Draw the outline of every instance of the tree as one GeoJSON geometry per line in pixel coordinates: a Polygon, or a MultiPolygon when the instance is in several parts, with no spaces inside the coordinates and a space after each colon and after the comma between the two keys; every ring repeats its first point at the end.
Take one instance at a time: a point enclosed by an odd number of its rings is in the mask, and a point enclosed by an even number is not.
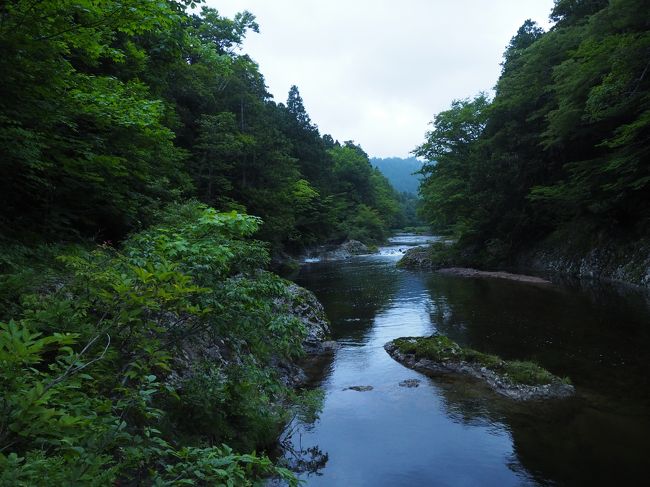
{"type": "Polygon", "coordinates": [[[437,114],[432,123],[433,129],[427,132],[425,142],[414,150],[414,155],[427,159],[420,172],[423,176],[420,189],[423,198],[422,215],[436,230],[450,233],[460,238],[477,231],[478,220],[477,215],[481,207],[475,204],[481,197],[477,194],[476,179],[487,174],[480,174],[481,163],[478,152],[478,142],[486,126],[489,102],[486,94],[480,94],[472,100],[454,100],[450,109],[437,114]]]}
{"type": "Polygon", "coordinates": [[[300,128],[304,130],[311,131],[315,130],[315,126],[313,126],[310,118],[305,109],[302,98],[296,85],[292,85],[289,91],[287,101],[287,110],[296,120],[300,128]]]}
{"type": "Polygon", "coordinates": [[[199,128],[195,146],[195,154],[192,172],[195,178],[197,189],[203,200],[209,204],[215,204],[228,198],[232,191],[232,170],[238,159],[247,151],[247,146],[253,142],[251,137],[238,131],[234,114],[229,112],[223,112],[215,115],[202,115],[198,122],[199,128]]]}

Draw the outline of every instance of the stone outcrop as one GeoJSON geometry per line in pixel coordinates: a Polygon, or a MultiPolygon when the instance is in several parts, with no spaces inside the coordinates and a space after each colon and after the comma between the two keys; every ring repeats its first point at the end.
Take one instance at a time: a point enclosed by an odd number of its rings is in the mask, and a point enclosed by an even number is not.
{"type": "Polygon", "coordinates": [[[278,306],[286,306],[290,314],[298,318],[306,328],[307,334],[303,342],[303,347],[308,354],[316,354],[332,350],[333,342],[328,340],[331,334],[330,324],[327,318],[323,307],[314,294],[310,291],[293,283],[287,285],[287,290],[288,299],[281,299],[277,301],[278,306]]]}
{"type": "Polygon", "coordinates": [[[603,243],[588,249],[580,249],[578,245],[567,242],[563,244],[555,244],[551,241],[541,243],[538,247],[520,254],[517,259],[517,265],[541,271],[549,271],[580,278],[595,279],[603,279],[650,288],[650,243],[644,241],[627,243],[615,242],[603,243]]]}
{"type": "Polygon", "coordinates": [[[303,261],[318,260],[344,260],[356,255],[370,254],[371,251],[368,246],[357,240],[349,240],[337,245],[324,245],[316,247],[307,251],[302,259],[303,261]]]}
{"type": "Polygon", "coordinates": [[[398,263],[398,266],[410,269],[430,269],[434,268],[434,264],[431,259],[430,247],[424,246],[418,246],[406,250],[403,256],[398,263]]]}
{"type": "MultiPolygon", "coordinates": [[[[520,269],[526,272],[539,272],[583,279],[599,279],[624,283],[650,288],[650,242],[646,239],[627,241],[621,239],[613,240],[602,237],[595,241],[576,240],[570,235],[553,235],[531,247],[520,251],[506,260],[492,259],[490,267],[500,266],[512,269],[520,269]]],[[[436,244],[432,247],[416,247],[409,249],[398,263],[400,267],[415,269],[437,270],[452,268],[482,267],[481,249],[476,248],[446,249],[436,244]]],[[[489,273],[482,276],[459,272],[456,274],[471,277],[502,277],[508,273],[489,273]]]]}
{"type": "Polygon", "coordinates": [[[456,374],[470,376],[485,383],[498,394],[517,401],[538,400],[565,398],[573,395],[575,391],[573,386],[558,379],[548,384],[532,385],[514,383],[507,378],[491,369],[476,363],[459,360],[436,361],[424,358],[418,358],[415,354],[403,353],[393,340],[387,343],[384,347],[391,357],[402,364],[412,369],[431,376],[447,374],[456,374]]]}

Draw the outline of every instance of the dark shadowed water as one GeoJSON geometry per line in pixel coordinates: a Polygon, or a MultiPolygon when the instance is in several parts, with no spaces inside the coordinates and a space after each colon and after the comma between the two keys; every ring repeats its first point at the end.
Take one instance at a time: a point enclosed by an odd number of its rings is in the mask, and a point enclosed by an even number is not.
{"type": "Polygon", "coordinates": [[[291,439],[295,451],[317,448],[328,457],[323,467],[300,474],[309,486],[499,486],[526,485],[645,485],[650,446],[650,309],[647,293],[601,284],[568,282],[542,286],[492,279],[458,277],[396,269],[395,264],[404,248],[422,242],[423,237],[401,236],[377,255],[363,256],[344,261],[307,263],[296,281],[314,292],[325,306],[340,348],[316,373],[313,384],[324,389],[325,398],[320,418],[313,424],[300,424],[291,439]],[[437,330],[466,346],[511,359],[533,359],[560,376],[570,376],[578,392],[574,399],[553,402],[520,404],[501,398],[474,381],[455,378],[431,379],[394,362],[381,347],[395,337],[426,335],[437,330]],[[420,379],[418,388],[399,387],[404,379],[420,379]],[[372,385],[372,391],[358,392],[345,387],[372,385]]]}

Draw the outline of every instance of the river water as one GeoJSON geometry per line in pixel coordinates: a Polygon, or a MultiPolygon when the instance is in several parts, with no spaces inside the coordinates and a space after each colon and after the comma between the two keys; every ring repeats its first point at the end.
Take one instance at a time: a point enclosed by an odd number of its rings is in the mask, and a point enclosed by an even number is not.
{"type": "Polygon", "coordinates": [[[310,486],[502,486],[539,485],[645,485],[650,448],[650,297],[642,292],[599,283],[559,282],[546,286],[483,278],[466,278],[399,269],[395,265],[404,249],[436,238],[399,234],[376,255],[362,256],[343,261],[305,263],[295,281],[313,291],[325,307],[340,348],[314,371],[313,386],[322,388],[325,396],[319,419],[312,423],[295,422],[293,434],[288,441],[295,452],[316,454],[314,463],[299,475],[310,486]],[[577,390],[575,399],[521,404],[500,397],[471,380],[454,377],[430,378],[392,361],[382,346],[395,337],[428,335],[437,330],[463,345],[510,359],[534,360],[558,375],[570,377],[577,390]],[[419,379],[419,388],[399,386],[406,379],[419,379]],[[369,391],[344,390],[352,386],[373,386],[369,391]]]}

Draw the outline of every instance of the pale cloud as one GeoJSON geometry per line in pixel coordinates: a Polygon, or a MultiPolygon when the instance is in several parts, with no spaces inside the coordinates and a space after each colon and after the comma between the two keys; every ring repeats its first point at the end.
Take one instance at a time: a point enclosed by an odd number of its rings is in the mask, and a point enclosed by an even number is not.
{"type": "Polygon", "coordinates": [[[529,17],[546,28],[553,0],[328,0],[208,0],[207,4],[229,17],[242,10],[252,11],[260,25],[260,34],[249,33],[242,50],[258,62],[270,91],[278,102],[285,101],[290,85],[295,84],[299,87],[307,111],[322,133],[328,133],[338,140],[355,140],[373,157],[405,156],[423,140],[427,125],[435,113],[447,108],[453,99],[470,97],[481,91],[490,91],[499,75],[503,50],[520,25],[529,17]]]}

